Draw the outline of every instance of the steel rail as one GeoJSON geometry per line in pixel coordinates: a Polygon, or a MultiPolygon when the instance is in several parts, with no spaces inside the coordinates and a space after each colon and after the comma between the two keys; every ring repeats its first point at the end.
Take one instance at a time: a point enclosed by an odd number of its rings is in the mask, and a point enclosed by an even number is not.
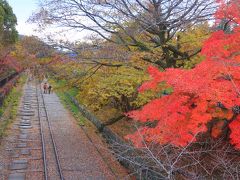
{"type": "Polygon", "coordinates": [[[61,180],[65,180],[64,179],[62,171],[60,162],[58,152],[56,147],[56,143],[53,135],[53,132],[51,124],[49,120],[49,116],[47,110],[44,98],[44,97],[40,86],[40,94],[42,98],[43,102],[43,107],[46,115],[46,119],[47,121],[50,134],[53,147],[54,153],[56,160],[58,172],[61,180]]]}
{"type": "Polygon", "coordinates": [[[44,170],[44,176],[45,180],[48,180],[48,172],[47,167],[46,152],[45,139],[43,131],[43,127],[42,122],[40,115],[40,107],[39,98],[39,94],[38,89],[36,84],[36,89],[37,103],[38,113],[38,117],[40,125],[40,133],[41,137],[42,153],[43,162],[44,170]]]}

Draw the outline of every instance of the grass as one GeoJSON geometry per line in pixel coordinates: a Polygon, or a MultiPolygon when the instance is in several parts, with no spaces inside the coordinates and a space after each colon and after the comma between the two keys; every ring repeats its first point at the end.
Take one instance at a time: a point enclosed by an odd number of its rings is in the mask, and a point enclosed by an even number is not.
{"type": "Polygon", "coordinates": [[[6,97],[4,100],[3,104],[0,108],[0,140],[6,133],[6,131],[9,126],[15,119],[17,115],[18,108],[22,94],[22,88],[24,84],[26,81],[26,76],[24,75],[22,75],[18,80],[16,84],[16,86],[14,86],[10,92],[6,97]]]}

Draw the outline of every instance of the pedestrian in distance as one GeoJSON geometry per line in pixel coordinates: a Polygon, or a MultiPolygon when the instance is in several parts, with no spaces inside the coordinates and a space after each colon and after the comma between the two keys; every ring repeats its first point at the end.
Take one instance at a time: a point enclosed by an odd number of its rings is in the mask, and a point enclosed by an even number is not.
{"type": "Polygon", "coordinates": [[[47,88],[48,89],[47,83],[44,83],[43,87],[44,91],[44,94],[48,93],[47,92],[47,88]]]}
{"type": "Polygon", "coordinates": [[[50,85],[49,84],[48,89],[49,95],[51,92],[52,86],[50,85]]]}

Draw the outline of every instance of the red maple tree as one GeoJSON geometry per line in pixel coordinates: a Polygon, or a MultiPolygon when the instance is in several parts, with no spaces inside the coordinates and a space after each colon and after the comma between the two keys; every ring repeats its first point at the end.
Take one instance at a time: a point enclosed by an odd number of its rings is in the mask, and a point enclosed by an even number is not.
{"type": "Polygon", "coordinates": [[[22,69],[21,65],[16,58],[15,58],[10,55],[6,55],[6,56],[1,58],[0,61],[0,74],[6,71],[13,70],[17,72],[20,72],[22,69]]]}
{"type": "Polygon", "coordinates": [[[227,135],[231,144],[240,149],[240,118],[238,114],[240,113],[240,21],[240,0],[231,0],[230,2],[218,1],[220,6],[215,15],[216,19],[216,24],[222,24],[221,30],[214,32],[209,39],[205,42],[201,52],[206,58],[193,69],[189,70],[169,68],[162,72],[152,66],[147,69],[151,77],[150,81],[144,83],[139,89],[140,92],[148,90],[159,90],[159,85],[165,82],[165,86],[169,86],[173,88],[173,93],[167,96],[163,96],[148,103],[142,109],[129,112],[128,116],[139,122],[159,121],[154,127],[144,127],[134,134],[128,135],[127,138],[131,139],[136,145],[140,145],[142,137],[147,141],[155,141],[163,144],[168,143],[178,146],[184,146],[191,142],[196,141],[197,134],[208,132],[215,138],[221,135],[224,131],[228,130],[227,135]],[[214,126],[210,126],[213,121],[215,122],[214,126]]]}

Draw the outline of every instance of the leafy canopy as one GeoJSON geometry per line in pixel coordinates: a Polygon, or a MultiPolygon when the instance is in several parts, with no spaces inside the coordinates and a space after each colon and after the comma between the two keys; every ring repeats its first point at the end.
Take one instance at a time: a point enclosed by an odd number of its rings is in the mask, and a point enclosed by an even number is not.
{"type": "Polygon", "coordinates": [[[16,29],[17,21],[17,19],[11,7],[6,0],[0,0],[0,41],[2,45],[6,44],[10,44],[15,43],[18,37],[18,33],[16,29]]]}
{"type": "Polygon", "coordinates": [[[157,68],[150,66],[148,71],[152,79],[142,85],[139,89],[140,92],[151,89],[156,90],[159,83],[165,81],[167,85],[173,87],[174,92],[170,95],[153,100],[147,104],[141,110],[131,111],[127,115],[137,121],[144,122],[153,121],[157,120],[158,122],[154,128],[144,127],[139,131],[134,134],[127,136],[137,145],[141,144],[141,138],[143,137],[148,141],[155,141],[163,144],[168,143],[179,146],[185,146],[189,143],[197,140],[197,134],[210,132],[213,137],[219,137],[223,132],[227,132],[227,137],[232,145],[240,149],[239,129],[240,121],[240,100],[239,102],[240,93],[239,89],[240,85],[240,68],[239,64],[240,60],[240,9],[240,0],[232,0],[226,4],[224,1],[219,1],[220,7],[215,15],[216,23],[222,22],[223,18],[227,22],[223,27],[228,27],[228,31],[223,31],[226,29],[219,30],[213,33],[205,42],[201,53],[205,56],[205,60],[198,64],[194,69],[188,70],[169,68],[164,72],[160,72],[157,68]],[[217,128],[213,126],[209,126],[213,120],[220,122],[221,126],[217,128]]]}

